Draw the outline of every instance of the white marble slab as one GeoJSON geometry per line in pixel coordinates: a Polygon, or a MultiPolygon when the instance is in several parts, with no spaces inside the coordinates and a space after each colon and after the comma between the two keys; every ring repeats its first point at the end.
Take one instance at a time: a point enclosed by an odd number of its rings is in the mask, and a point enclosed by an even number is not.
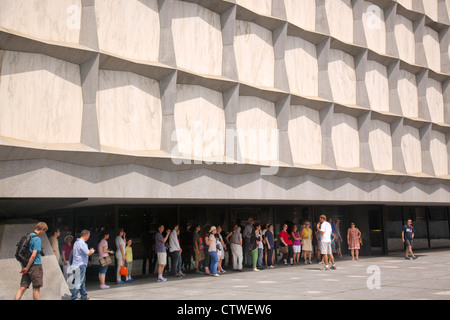
{"type": "Polygon", "coordinates": [[[431,130],[430,148],[430,152],[434,170],[436,176],[448,175],[448,154],[446,142],[445,134],[437,131],[431,130]]]}
{"type": "Polygon", "coordinates": [[[373,166],[375,171],[387,171],[393,169],[393,155],[392,140],[391,133],[390,124],[377,120],[372,120],[371,122],[372,128],[369,134],[369,142],[370,152],[372,159],[373,166]]]}
{"type": "Polygon", "coordinates": [[[384,54],[386,53],[386,26],[385,21],[384,10],[375,4],[371,2],[365,1],[364,5],[363,22],[364,30],[366,38],[367,43],[367,47],[377,52],[384,54]]]}
{"type": "Polygon", "coordinates": [[[288,36],[286,43],[285,59],[286,63],[286,69],[289,70],[288,74],[287,72],[290,90],[293,93],[306,96],[318,96],[318,63],[317,59],[316,46],[313,44],[300,38],[288,36]]]}
{"type": "Polygon", "coordinates": [[[234,43],[234,47],[238,72],[239,80],[257,86],[274,87],[274,51],[271,31],[251,22],[236,20],[234,43]]]}
{"type": "Polygon", "coordinates": [[[206,159],[209,157],[217,157],[225,155],[225,118],[223,106],[223,99],[221,93],[207,88],[195,85],[177,85],[177,97],[174,114],[175,124],[177,132],[176,137],[177,137],[178,151],[183,155],[198,159],[206,159]]]}
{"type": "Polygon", "coordinates": [[[335,113],[333,116],[332,139],[336,162],[336,166],[344,168],[356,168],[360,166],[360,145],[357,118],[341,113],[335,113]]]}
{"type": "Polygon", "coordinates": [[[439,33],[435,31],[429,27],[425,27],[425,34],[423,40],[424,49],[428,67],[433,70],[437,72],[441,72],[441,51],[439,39],[439,33]]]}
{"type": "Polygon", "coordinates": [[[305,165],[311,165],[320,164],[322,161],[322,133],[320,123],[320,118],[319,111],[300,105],[291,105],[291,117],[289,120],[288,128],[289,140],[291,143],[291,151],[294,163],[297,163],[305,165]]]}
{"type": "Polygon", "coordinates": [[[40,54],[25,53],[6,51],[0,51],[0,67],[1,71],[0,86],[0,136],[31,142],[52,144],[62,143],[80,143],[83,106],[80,73],[80,66],[40,54]]]}
{"type": "Polygon", "coordinates": [[[345,42],[349,43],[353,43],[353,17],[352,0],[342,0],[338,1],[334,0],[325,0],[325,7],[330,31],[330,35],[345,42]]]}
{"type": "Polygon", "coordinates": [[[222,75],[222,55],[223,49],[220,19],[220,15],[203,7],[192,3],[181,1],[174,1],[174,17],[172,21],[172,32],[177,66],[200,74],[218,75],[222,75]]]}
{"type": "Polygon", "coordinates": [[[13,30],[29,36],[44,40],[49,40],[77,44],[79,43],[81,20],[81,11],[82,9],[81,0],[0,0],[0,26],[4,28],[13,30]]]}
{"type": "Polygon", "coordinates": [[[426,96],[430,114],[432,121],[438,123],[445,123],[444,116],[444,104],[442,88],[442,84],[439,82],[431,78],[427,78],[427,85],[426,96]]]}
{"type": "Polygon", "coordinates": [[[415,39],[414,35],[413,22],[404,17],[400,15],[396,15],[396,24],[394,30],[396,40],[399,54],[399,58],[400,58],[412,64],[415,64],[415,39]]]}
{"type": "Polygon", "coordinates": [[[315,30],[316,16],[316,0],[300,0],[302,1],[294,0],[284,0],[284,3],[286,11],[287,21],[288,21],[302,28],[309,30],[315,30]]]}
{"type": "Polygon", "coordinates": [[[328,66],[328,70],[333,100],[340,103],[353,105],[356,104],[356,75],[353,56],[339,50],[331,49],[330,52],[330,60],[328,66]]]}
{"type": "Polygon", "coordinates": [[[161,135],[162,115],[159,88],[159,83],[152,79],[128,72],[100,70],[99,75],[98,108],[98,116],[101,145],[126,150],[140,151],[159,150],[161,143],[161,135]]]}
{"type": "Polygon", "coordinates": [[[413,174],[422,172],[422,168],[421,145],[420,138],[419,129],[406,125],[403,128],[403,133],[401,141],[401,148],[407,173],[413,174]]]}
{"type": "Polygon", "coordinates": [[[242,161],[248,161],[253,162],[274,160],[278,159],[277,154],[278,148],[277,125],[275,109],[275,104],[257,97],[249,96],[239,96],[239,109],[236,121],[236,127],[238,132],[239,148],[242,161]]]}
{"type": "Polygon", "coordinates": [[[98,37],[100,50],[112,53],[119,56],[136,60],[157,62],[159,54],[160,30],[160,26],[157,0],[95,0],[95,8],[97,20],[98,37]]]}
{"type": "Polygon", "coordinates": [[[250,10],[266,16],[271,16],[272,8],[272,0],[236,0],[236,3],[250,10]]]}
{"type": "Polygon", "coordinates": [[[387,71],[387,67],[375,61],[371,60],[367,60],[366,67],[365,83],[366,85],[369,101],[371,109],[385,112],[389,112],[389,85],[387,71]]]}
{"type": "Polygon", "coordinates": [[[400,69],[399,75],[398,86],[398,92],[400,100],[401,108],[404,116],[408,117],[417,118],[418,116],[418,93],[416,79],[415,75],[407,71],[400,69]]]}

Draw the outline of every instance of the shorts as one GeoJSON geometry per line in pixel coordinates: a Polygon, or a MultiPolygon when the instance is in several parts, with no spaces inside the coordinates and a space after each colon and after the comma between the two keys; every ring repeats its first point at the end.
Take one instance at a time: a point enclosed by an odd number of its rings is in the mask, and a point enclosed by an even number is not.
{"type": "Polygon", "coordinates": [[[413,243],[413,240],[411,240],[405,239],[405,243],[406,247],[412,247],[413,243]]]}
{"type": "Polygon", "coordinates": [[[293,245],[293,249],[294,253],[300,253],[301,251],[301,245],[293,245]]]}
{"type": "Polygon", "coordinates": [[[167,263],[167,253],[165,252],[157,252],[157,261],[159,265],[166,265],[167,263]]]}
{"type": "Polygon", "coordinates": [[[331,242],[320,242],[320,250],[321,254],[332,254],[332,251],[331,242]]]}
{"type": "Polygon", "coordinates": [[[40,265],[31,265],[31,266],[26,274],[23,274],[21,279],[20,286],[28,289],[31,283],[33,284],[33,289],[38,289],[42,287],[43,287],[43,270],[42,265],[38,264],[40,265]]]}
{"type": "Polygon", "coordinates": [[[107,270],[109,265],[103,266],[100,265],[99,268],[99,274],[102,274],[103,275],[107,273],[107,270]]]}

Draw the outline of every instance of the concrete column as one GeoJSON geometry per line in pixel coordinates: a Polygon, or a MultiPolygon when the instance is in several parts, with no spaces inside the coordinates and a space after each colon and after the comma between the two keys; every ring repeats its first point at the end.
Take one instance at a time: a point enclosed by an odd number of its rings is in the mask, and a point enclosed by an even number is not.
{"type": "Polygon", "coordinates": [[[286,67],[285,56],[286,45],[287,33],[287,23],[283,23],[283,25],[279,27],[272,32],[273,36],[274,54],[275,63],[274,74],[274,87],[284,91],[289,92],[289,84],[286,67]]]}
{"type": "Polygon", "coordinates": [[[319,97],[332,101],[333,99],[331,87],[329,78],[328,67],[330,51],[331,38],[329,37],[317,45],[317,49],[318,71],[319,69],[318,76],[318,83],[319,81],[318,89],[319,97]]]}
{"type": "MultiPolygon", "coordinates": [[[[99,127],[97,113],[97,94],[99,67],[99,54],[80,65],[82,90],[83,96],[83,114],[82,118],[81,143],[96,150],[100,150],[100,146],[99,127]]],[[[82,0],[82,8],[80,38],[80,44],[97,51],[99,50],[95,8],[95,0],[82,0]]]]}
{"type": "Polygon", "coordinates": [[[221,20],[222,36],[223,48],[222,71],[222,75],[235,81],[239,80],[233,43],[234,43],[234,37],[236,17],[236,5],[234,5],[220,15],[221,20]]]}
{"type": "Polygon", "coordinates": [[[162,113],[161,144],[161,150],[170,154],[177,144],[177,137],[175,133],[176,128],[175,124],[174,111],[176,99],[177,79],[177,75],[178,71],[175,71],[170,74],[164,78],[160,80],[160,93],[162,113]]]}
{"type": "Polygon", "coordinates": [[[433,163],[430,151],[430,145],[432,125],[430,122],[419,129],[421,144],[422,167],[422,172],[429,175],[434,176],[435,176],[435,171],[433,165],[433,163]]]}
{"type": "Polygon", "coordinates": [[[176,67],[175,51],[174,46],[172,32],[173,5],[174,0],[158,0],[158,4],[160,25],[160,37],[159,58],[159,62],[163,63],[172,67],[176,67]]]}
{"type": "Polygon", "coordinates": [[[353,6],[354,31],[353,42],[357,45],[365,47],[367,47],[367,42],[364,30],[363,15],[365,11],[364,9],[365,7],[364,0],[352,0],[353,6]]]}
{"type": "Polygon", "coordinates": [[[406,174],[406,169],[405,165],[402,151],[401,146],[402,137],[403,133],[403,118],[401,118],[391,123],[391,129],[393,149],[393,169],[403,174],[406,174]]]}
{"type": "Polygon", "coordinates": [[[386,8],[385,13],[386,36],[386,54],[394,57],[398,57],[399,53],[395,35],[396,16],[397,10],[397,3],[393,2],[391,5],[386,8]]]}
{"type": "Polygon", "coordinates": [[[428,69],[424,69],[416,75],[417,82],[418,100],[418,104],[419,118],[429,121],[431,121],[430,109],[429,108],[427,98],[427,87],[428,75],[429,71],[428,69]]]}
{"type": "Polygon", "coordinates": [[[439,36],[441,55],[441,72],[443,73],[450,74],[450,27],[447,27],[440,31],[439,36]]]}
{"type": "Polygon", "coordinates": [[[358,127],[360,143],[360,167],[367,170],[374,171],[373,161],[372,159],[369,142],[369,135],[371,131],[371,112],[367,112],[358,118],[358,127]]]}
{"type": "Polygon", "coordinates": [[[365,108],[370,109],[370,103],[367,89],[365,80],[366,76],[366,68],[367,64],[368,50],[366,49],[361,53],[354,58],[355,63],[356,83],[356,104],[365,108]]]}
{"type": "Polygon", "coordinates": [[[316,0],[316,25],[315,30],[321,33],[328,35],[330,35],[330,30],[329,26],[326,12],[325,3],[326,0],[316,0]]]}
{"type": "Polygon", "coordinates": [[[425,33],[425,15],[422,15],[420,18],[413,22],[414,31],[415,43],[415,61],[417,65],[425,66],[429,67],[428,66],[423,40],[425,33]]]}
{"type": "Polygon", "coordinates": [[[389,110],[393,113],[399,115],[403,115],[398,90],[398,85],[400,60],[396,60],[396,61],[390,64],[387,69],[388,73],[389,89],[389,110]]]}
{"type": "MultiPolygon", "coordinates": [[[[289,138],[288,130],[288,126],[291,115],[291,98],[290,94],[285,96],[276,102],[276,106],[277,126],[279,134],[279,146],[278,144],[279,161],[283,162],[290,165],[293,165],[293,161],[291,149],[291,142],[289,138]]],[[[292,143],[296,143],[293,140],[292,143]]]]}
{"type": "Polygon", "coordinates": [[[320,120],[322,131],[322,164],[332,168],[336,168],[336,164],[335,155],[332,138],[333,119],[334,113],[334,104],[330,104],[330,105],[326,107],[320,111],[320,120]]]}

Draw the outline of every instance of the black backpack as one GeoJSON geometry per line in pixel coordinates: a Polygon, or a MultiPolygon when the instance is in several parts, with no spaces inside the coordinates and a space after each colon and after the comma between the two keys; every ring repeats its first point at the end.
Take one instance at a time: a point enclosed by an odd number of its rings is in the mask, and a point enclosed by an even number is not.
{"type": "Polygon", "coordinates": [[[16,247],[17,245],[15,256],[17,260],[18,261],[22,263],[24,267],[27,265],[32,253],[30,252],[31,239],[37,236],[38,235],[32,235],[28,234],[24,236],[23,236],[17,244],[16,247]]]}

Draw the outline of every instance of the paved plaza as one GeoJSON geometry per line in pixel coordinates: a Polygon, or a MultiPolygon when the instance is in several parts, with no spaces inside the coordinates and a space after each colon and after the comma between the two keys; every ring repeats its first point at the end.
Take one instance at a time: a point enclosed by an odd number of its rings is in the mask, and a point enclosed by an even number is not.
{"type": "Polygon", "coordinates": [[[360,261],[353,261],[348,256],[337,261],[337,270],[321,271],[322,265],[317,264],[294,266],[279,266],[274,269],[266,269],[259,272],[250,271],[238,272],[229,271],[219,278],[200,275],[188,274],[182,279],[167,277],[167,282],[156,282],[156,276],[138,277],[134,283],[119,286],[111,283],[111,289],[101,290],[94,282],[88,283],[87,290],[91,300],[124,300],[128,299],[141,300],[195,300],[208,298],[208,300],[316,300],[320,299],[335,300],[359,299],[364,300],[408,300],[412,299],[439,300],[450,299],[450,250],[417,252],[418,260],[405,260],[401,254],[378,257],[360,257],[360,261]]]}

